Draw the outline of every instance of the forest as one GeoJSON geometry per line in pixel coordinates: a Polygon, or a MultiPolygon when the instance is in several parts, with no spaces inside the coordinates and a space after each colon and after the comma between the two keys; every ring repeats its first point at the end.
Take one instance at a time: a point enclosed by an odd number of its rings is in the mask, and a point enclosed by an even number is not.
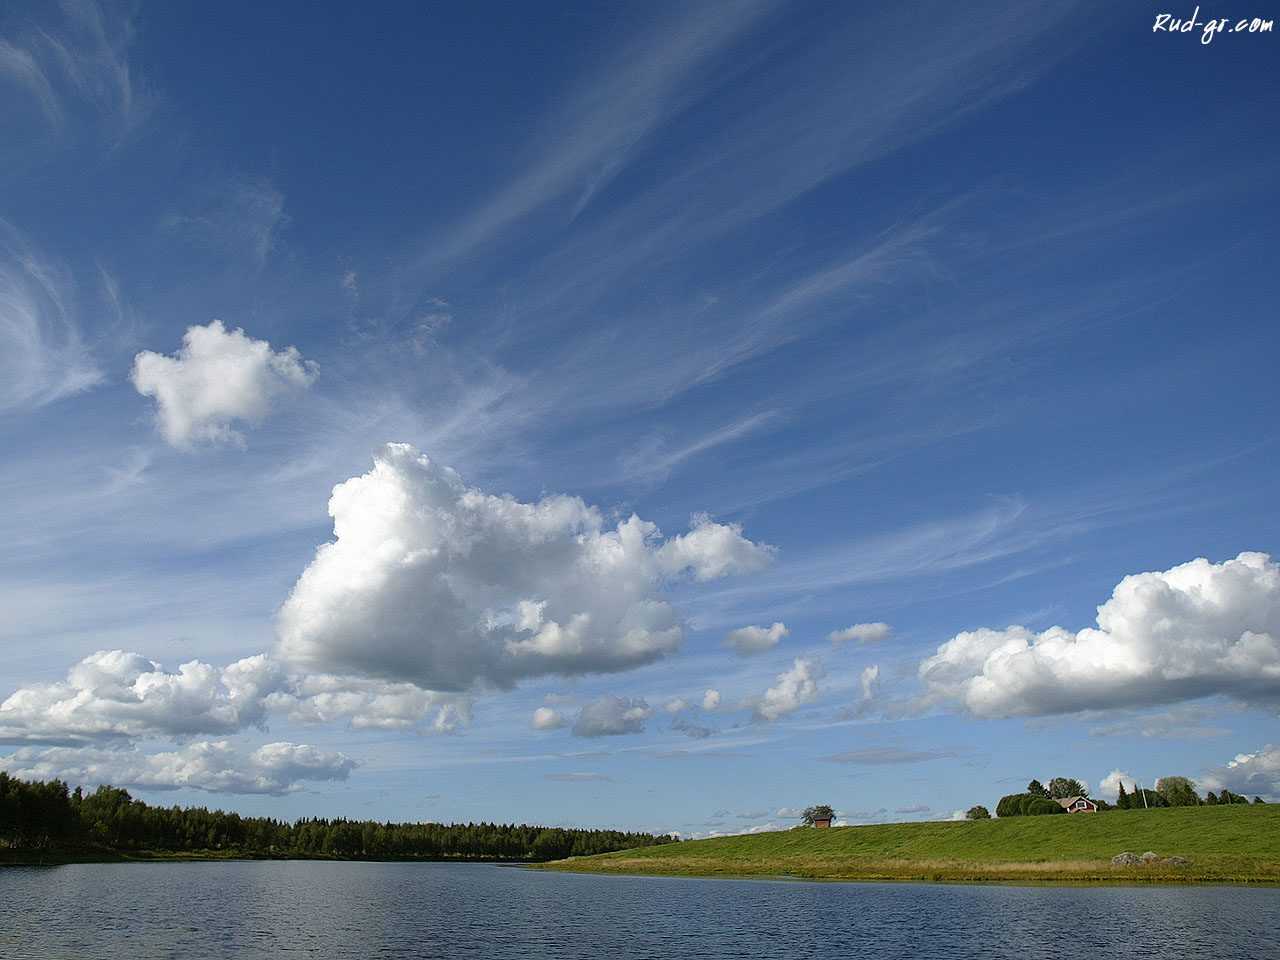
{"type": "Polygon", "coordinates": [[[590,830],[481,822],[464,824],[400,823],[311,818],[288,822],[203,808],[157,807],[131,797],[127,790],[105,785],[88,794],[61,781],[23,781],[0,771],[0,857],[59,857],[64,859],[180,855],[232,856],[258,858],[411,859],[437,860],[454,859],[545,861],[673,842],[670,836],[608,830],[590,830]]]}

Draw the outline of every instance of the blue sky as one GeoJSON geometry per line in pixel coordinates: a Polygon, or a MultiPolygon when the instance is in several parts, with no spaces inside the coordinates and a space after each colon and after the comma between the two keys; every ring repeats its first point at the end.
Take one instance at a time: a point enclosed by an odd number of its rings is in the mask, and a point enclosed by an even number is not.
{"type": "Polygon", "coordinates": [[[223,806],[254,814],[609,826],[700,834],[793,826],[803,806],[830,802],[848,822],[943,818],[1055,775],[1087,780],[1097,795],[1169,774],[1280,801],[1280,569],[1277,565],[1277,147],[1275,33],[1222,31],[1203,43],[1203,20],[1273,17],[1275,4],[1202,9],[1193,32],[1153,31],[1158,6],[1018,3],[433,4],[65,3],[11,6],[0,18],[0,604],[0,764],[17,775],[121,784],[150,802],[223,806]]]}

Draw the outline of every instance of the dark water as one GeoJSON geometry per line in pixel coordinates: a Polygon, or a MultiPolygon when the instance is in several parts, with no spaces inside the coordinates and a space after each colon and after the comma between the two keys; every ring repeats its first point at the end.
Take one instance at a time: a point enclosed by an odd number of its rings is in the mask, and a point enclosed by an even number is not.
{"type": "Polygon", "coordinates": [[[219,862],[92,865],[0,870],[0,958],[130,958],[324,958],[330,960],[389,958],[663,958],[857,958],[867,960],[911,958],[1046,958],[1276,960],[1280,957],[1280,890],[1251,888],[1001,887],[597,877],[537,872],[491,865],[278,862],[219,862]]]}

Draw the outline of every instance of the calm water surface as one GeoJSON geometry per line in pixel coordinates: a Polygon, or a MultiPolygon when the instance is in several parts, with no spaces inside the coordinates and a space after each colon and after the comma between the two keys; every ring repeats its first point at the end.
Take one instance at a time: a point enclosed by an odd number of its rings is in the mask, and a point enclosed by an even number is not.
{"type": "Polygon", "coordinates": [[[864,960],[912,958],[1198,958],[1275,960],[1280,957],[1280,890],[1248,888],[1020,887],[752,881],[603,877],[542,873],[494,865],[279,862],[221,862],[73,865],[49,868],[0,869],[0,958],[27,958],[324,958],[330,960],[389,958],[663,958],[858,958],[864,960]]]}

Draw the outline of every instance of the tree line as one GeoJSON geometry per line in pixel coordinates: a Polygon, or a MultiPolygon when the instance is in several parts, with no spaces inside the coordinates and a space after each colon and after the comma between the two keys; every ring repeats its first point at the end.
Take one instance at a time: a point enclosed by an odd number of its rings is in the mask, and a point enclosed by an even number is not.
{"type": "MultiPolygon", "coordinates": [[[[1122,781],[1119,786],[1117,801],[1114,805],[1102,799],[1090,798],[1100,811],[1167,807],[1250,803],[1248,799],[1225,788],[1216,794],[1210,791],[1202,798],[1197,794],[1195,783],[1186,777],[1171,776],[1158,779],[1154,790],[1134,786],[1133,791],[1127,792],[1122,781]]],[[[1002,818],[1017,816],[1058,814],[1067,812],[1058,800],[1073,797],[1089,797],[1088,792],[1078,780],[1058,777],[1051,780],[1048,786],[1032,779],[1025,792],[1003,796],[997,805],[996,816],[1002,818]]],[[[967,811],[967,820],[988,819],[991,815],[985,806],[976,806],[967,811]]],[[[1265,803],[1256,795],[1252,802],[1258,804],[1265,803]]]]}
{"type": "Polygon", "coordinates": [[[552,860],[672,842],[671,836],[609,830],[590,830],[481,822],[461,824],[401,823],[312,818],[288,822],[204,808],[154,807],[134,798],[126,790],[105,785],[88,794],[61,781],[22,781],[0,771],[0,847],[21,854],[64,853],[89,850],[119,853],[203,853],[268,858],[552,860]]]}

